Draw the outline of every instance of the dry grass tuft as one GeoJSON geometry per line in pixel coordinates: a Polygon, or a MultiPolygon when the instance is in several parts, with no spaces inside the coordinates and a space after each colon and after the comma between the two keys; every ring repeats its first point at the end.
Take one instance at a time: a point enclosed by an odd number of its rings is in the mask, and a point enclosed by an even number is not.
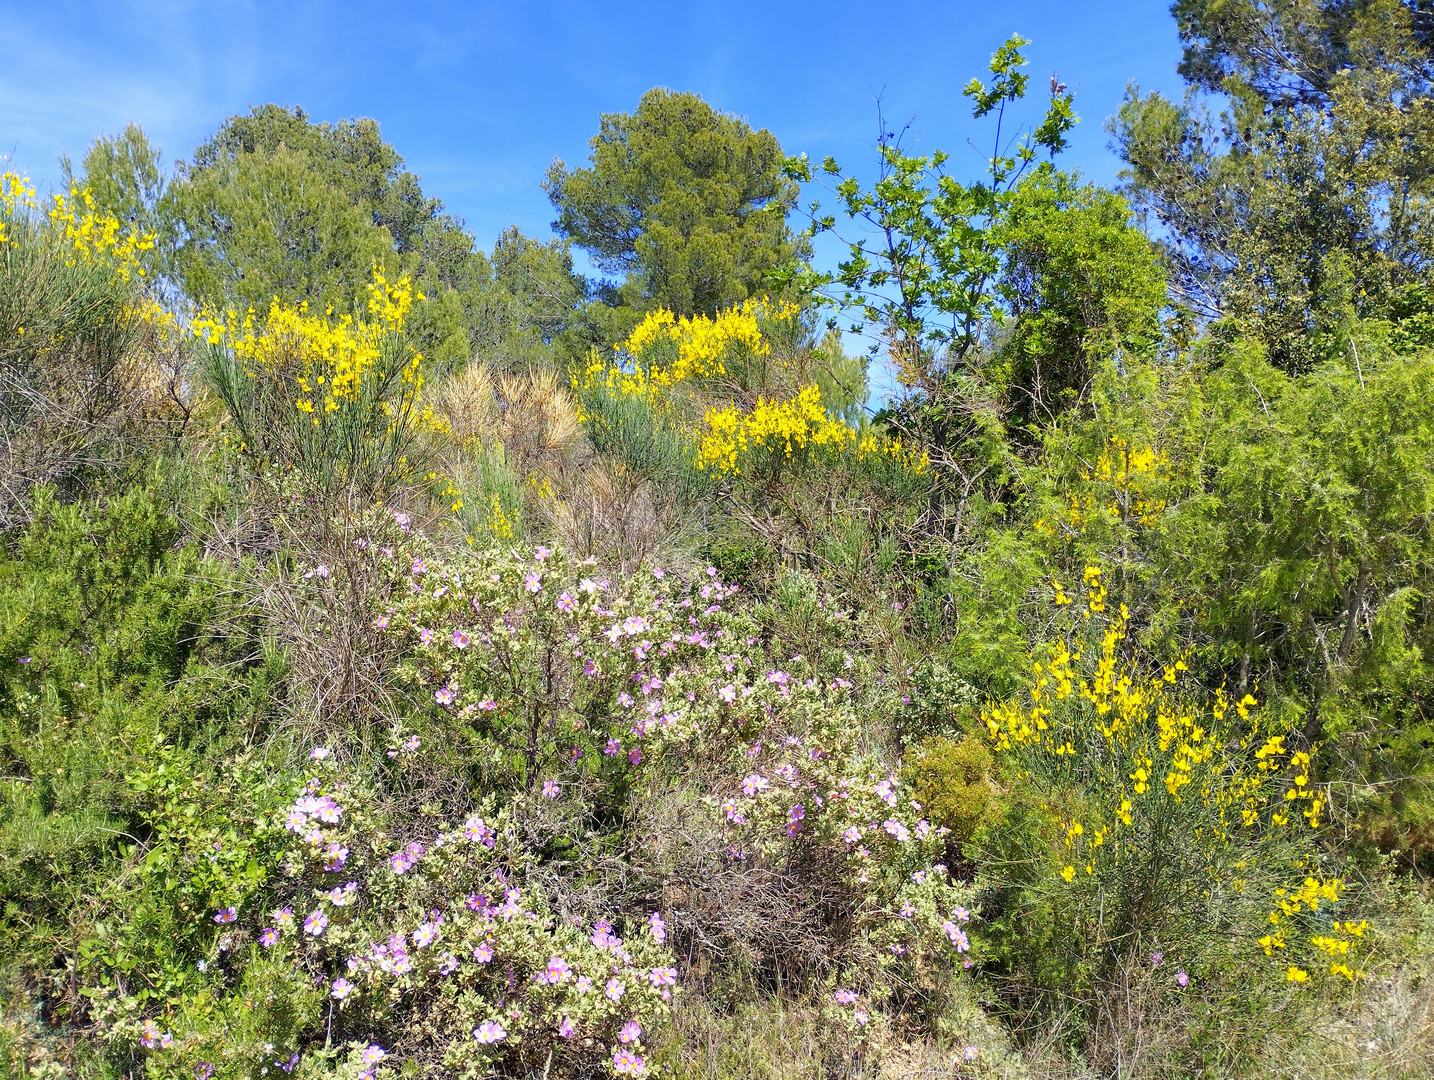
{"type": "Polygon", "coordinates": [[[565,470],[556,480],[554,498],[541,500],[539,510],[544,523],[558,540],[578,557],[592,556],[621,573],[628,573],[669,547],[675,525],[654,498],[650,486],[631,477],[621,464],[591,457],[565,470]]]}
{"type": "Polygon", "coordinates": [[[581,423],[572,396],[552,368],[536,368],[523,372],[496,372],[482,361],[472,362],[447,380],[439,393],[439,411],[447,422],[459,446],[476,443],[487,445],[500,442],[522,474],[541,463],[565,456],[582,437],[581,423]]]}

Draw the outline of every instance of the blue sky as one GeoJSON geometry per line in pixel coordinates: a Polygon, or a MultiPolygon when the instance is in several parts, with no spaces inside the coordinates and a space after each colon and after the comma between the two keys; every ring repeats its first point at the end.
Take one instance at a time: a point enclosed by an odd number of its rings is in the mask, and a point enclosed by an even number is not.
{"type": "Polygon", "coordinates": [[[265,102],[303,106],[316,120],[372,115],[430,192],[462,218],[485,248],[508,223],[545,237],[553,214],[539,185],[550,160],[582,161],[600,112],[631,110],[643,91],[656,85],[699,92],[710,102],[773,131],[789,153],[830,154],[852,169],[871,162],[878,94],[891,121],[914,121],[914,148],[952,150],[980,168],[965,141],[975,133],[959,90],[1012,31],[1031,39],[1033,91],[1055,70],[1076,90],[1081,123],[1066,162],[1107,183],[1118,171],[1101,126],[1133,79],[1146,89],[1179,90],[1174,24],[1161,0],[1045,0],[830,3],[416,3],[109,0],[88,3],[8,4],[0,23],[0,151],[44,187],[56,181],[62,151],[78,158],[93,137],[136,120],[163,147],[166,159],[183,158],[227,116],[265,102]]]}

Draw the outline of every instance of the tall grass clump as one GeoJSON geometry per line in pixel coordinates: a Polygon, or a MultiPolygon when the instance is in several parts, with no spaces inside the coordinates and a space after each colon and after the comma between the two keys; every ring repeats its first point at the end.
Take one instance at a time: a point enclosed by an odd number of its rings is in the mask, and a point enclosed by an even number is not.
{"type": "Polygon", "coordinates": [[[483,361],[473,361],[442,383],[437,409],[448,429],[442,467],[460,496],[458,510],[461,527],[472,544],[510,541],[522,535],[526,520],[538,520],[544,506],[553,502],[553,479],[576,465],[583,451],[581,425],[574,400],[554,369],[537,367],[524,371],[496,371],[483,361]]]}

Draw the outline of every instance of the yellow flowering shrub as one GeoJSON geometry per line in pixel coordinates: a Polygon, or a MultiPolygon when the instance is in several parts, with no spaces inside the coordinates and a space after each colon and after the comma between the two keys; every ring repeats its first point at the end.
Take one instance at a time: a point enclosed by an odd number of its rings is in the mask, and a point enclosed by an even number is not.
{"type": "Polygon", "coordinates": [[[1048,535],[1062,534],[1068,536],[1085,533],[1093,515],[1104,513],[1115,519],[1146,527],[1152,526],[1168,507],[1163,493],[1171,478],[1173,465],[1165,451],[1152,446],[1135,446],[1119,435],[1111,436],[1091,467],[1082,471],[1079,484],[1061,494],[1064,504],[1052,520],[1040,519],[1034,524],[1037,530],[1048,535]]]}
{"type": "Polygon", "coordinates": [[[1126,608],[1110,613],[1100,567],[1088,566],[1075,598],[1053,581],[1056,608],[1075,616],[1070,635],[1033,664],[1030,688],[1016,699],[990,704],[981,716],[990,745],[1020,796],[1036,801],[1052,822],[1054,875],[1072,895],[1057,903],[1081,924],[1070,931],[1112,936],[1095,946],[1177,959],[1193,975],[1217,950],[1243,964],[1274,957],[1276,979],[1303,983],[1318,962],[1336,977],[1357,978],[1367,951],[1359,948],[1367,924],[1341,921],[1348,882],[1320,871],[1319,829],[1325,822],[1326,798],[1311,775],[1313,748],[1286,746],[1293,736],[1271,729],[1254,695],[1204,694],[1190,684],[1183,659],[1146,668],[1132,660],[1126,608]]]}
{"type": "Polygon", "coordinates": [[[121,231],[121,224],[114,215],[96,211],[93,199],[88,189],[71,188],[69,201],[61,194],[53,195],[53,204],[47,216],[62,233],[79,258],[108,261],[125,281],[132,275],[143,276],[144,272],[140,264],[140,254],[154,247],[154,236],[145,234],[138,234],[131,230],[121,231]]]}
{"type": "Polygon", "coordinates": [[[698,469],[722,475],[737,475],[758,462],[781,462],[823,451],[839,453],[854,451],[858,460],[881,455],[915,472],[924,472],[929,467],[925,454],[910,451],[898,440],[882,437],[870,432],[863,433],[831,417],[822,406],[817,385],[804,386],[794,397],[781,403],[760,398],[753,409],[744,412],[733,405],[707,410],[699,435],[696,461],[698,469]]]}
{"type": "Polygon", "coordinates": [[[10,171],[0,174],[0,246],[7,246],[13,242],[14,227],[12,222],[16,215],[38,207],[35,189],[29,179],[10,171]]]}
{"type": "Polygon", "coordinates": [[[695,383],[721,381],[736,375],[743,362],[771,356],[770,331],[793,321],[800,312],[795,306],[758,298],[720,312],[713,319],[701,314],[680,317],[663,308],[649,313],[615,349],[610,361],[594,352],[591,362],[574,381],[574,390],[585,397],[595,390],[654,403],[663,401],[667,391],[682,384],[690,391],[695,383]]]}
{"type": "Polygon", "coordinates": [[[486,531],[498,540],[511,540],[514,536],[514,521],[505,512],[499,496],[495,493],[492,497],[486,522],[486,531]]]}
{"type": "MultiPolygon", "coordinates": [[[[98,210],[89,189],[72,186],[68,194],[53,193],[46,208],[29,179],[9,170],[0,175],[0,252],[18,245],[21,230],[30,231],[39,247],[76,275],[71,277],[71,289],[95,288],[107,294],[105,307],[115,306],[121,328],[133,328],[143,323],[168,344],[177,338],[178,320],[152,297],[126,286],[144,278],[143,254],[154,249],[155,236],[126,229],[115,215],[98,210]]],[[[17,342],[37,333],[38,313],[33,311],[12,329],[17,342]]],[[[74,306],[96,308],[94,300],[76,302],[74,306]]],[[[58,342],[65,334],[50,335],[58,342]]]]}
{"type": "Polygon", "coordinates": [[[16,232],[25,222],[39,219],[41,210],[47,236],[57,242],[69,266],[82,262],[107,264],[126,282],[133,276],[142,277],[141,254],[154,248],[154,236],[125,228],[115,215],[97,210],[89,189],[72,186],[68,194],[58,193],[50,195],[50,205],[45,210],[30,179],[10,171],[0,174],[0,249],[16,243],[16,232]]]}
{"type": "Polygon", "coordinates": [[[620,423],[599,413],[611,401],[641,404],[658,417],[669,419],[693,445],[692,462],[698,471],[715,476],[736,476],[762,465],[781,465],[823,454],[831,457],[852,454],[858,461],[878,457],[918,473],[928,470],[926,456],[905,448],[900,441],[858,429],[831,417],[823,406],[818,386],[774,356],[769,335],[789,329],[801,312],[796,306],[765,300],[749,300],[712,318],[702,315],[681,318],[663,309],[649,313],[616,349],[611,363],[596,355],[574,382],[588,426],[618,427],[620,423]],[[755,405],[741,403],[740,392],[754,381],[760,386],[789,387],[782,396],[758,393],[755,405]],[[715,397],[698,418],[683,414],[715,397]],[[773,362],[754,380],[754,363],[768,360],[773,362]]]}
{"type": "Polygon", "coordinates": [[[182,356],[172,346],[174,319],[146,293],[143,260],[155,242],[97,208],[87,189],[40,198],[29,180],[11,171],[0,176],[0,435],[7,481],[0,495],[0,522],[9,525],[39,484],[81,482],[145,451],[152,438],[183,424],[175,405],[180,395],[182,356]]]}
{"type": "Polygon", "coordinates": [[[671,386],[688,379],[709,377],[726,373],[725,358],[734,351],[745,350],[755,356],[770,355],[770,345],[762,332],[761,323],[787,322],[799,313],[794,306],[760,299],[745,301],[741,305],[719,312],[714,319],[703,315],[679,317],[662,308],[647,315],[617,350],[643,369],[656,386],[671,386]]]}
{"type": "MultiPolygon", "coordinates": [[[[265,319],[260,322],[252,308],[241,317],[232,312],[201,318],[193,323],[194,333],[212,346],[227,346],[246,378],[256,380],[270,377],[291,378],[298,391],[294,406],[318,425],[322,415],[341,412],[347,403],[360,401],[388,373],[377,370],[388,335],[400,334],[414,297],[406,277],[391,287],[377,268],[369,287],[369,320],[354,321],[351,317],[311,316],[306,303],[291,307],[274,300],[265,319]]],[[[401,398],[414,401],[422,388],[421,354],[413,353],[398,373],[401,398]]]]}
{"type": "Polygon", "coordinates": [[[193,322],[193,332],[208,348],[207,372],[239,431],[242,451],[264,462],[294,469],[325,487],[334,482],[373,493],[384,485],[416,475],[412,454],[421,435],[443,430],[443,422],[424,399],[424,357],[408,347],[403,326],[415,299],[422,300],[406,276],[392,283],[375,267],[364,317],[314,315],[305,304],[287,305],[275,299],[262,319],[253,310],[210,314],[193,322]]]}
{"type": "MultiPolygon", "coordinates": [[[[476,437],[468,441],[466,458],[452,465],[456,491],[461,488],[469,493],[469,500],[458,499],[449,507],[457,516],[469,543],[506,544],[522,536],[525,489],[535,488],[531,478],[524,484],[503,442],[498,439],[486,444],[476,437]]],[[[535,497],[541,497],[541,491],[534,491],[535,497]]],[[[551,484],[545,487],[551,495],[551,484]]]]}

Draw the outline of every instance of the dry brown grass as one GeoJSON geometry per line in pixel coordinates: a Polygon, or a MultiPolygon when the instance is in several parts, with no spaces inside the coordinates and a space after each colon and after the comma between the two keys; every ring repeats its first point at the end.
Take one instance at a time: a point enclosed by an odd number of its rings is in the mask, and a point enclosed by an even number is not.
{"type": "Polygon", "coordinates": [[[902,1031],[901,1016],[874,1023],[859,1046],[834,1011],[822,1008],[819,992],[718,980],[689,979],[691,995],[680,1000],[661,1058],[681,1080],[924,1080],[937,1077],[972,1080],[1140,1080],[1144,1078],[1241,1077],[1298,1080],[1427,1080],[1434,1075],[1434,957],[1427,928],[1408,939],[1400,962],[1390,973],[1353,990],[1314,997],[1287,996],[1291,1005],[1281,1021],[1269,1026],[1238,1068],[1213,1062],[1197,1073],[1193,1052],[1182,1053],[1193,1017],[1177,1015],[1141,974],[1131,975],[1124,995],[1112,994],[1108,1012],[1124,1008],[1124,1019],[1106,1016],[1092,1034],[1090,1058],[1085,1059],[1032,1031],[1018,1050],[1004,1028],[983,1010],[973,984],[956,982],[935,1022],[902,1031]]]}
{"type": "Polygon", "coordinates": [[[1011,1047],[1004,1032],[984,1014],[966,991],[953,995],[941,1024],[941,1036],[916,1036],[878,1018],[856,1040],[843,1012],[824,1006],[811,996],[763,993],[751,987],[733,987],[726,995],[700,992],[682,1000],[675,1011],[671,1035],[660,1056],[680,1080],[935,1080],[1058,1080],[1092,1080],[1092,1074],[1067,1071],[1055,1066],[1037,1073],[1011,1047]]]}
{"type": "Polygon", "coordinates": [[[659,1056],[679,1080],[830,1080],[874,1076],[863,1054],[810,1003],[786,1002],[776,997],[759,997],[723,1011],[705,997],[686,1001],[676,1010],[671,1040],[659,1056]]]}
{"type": "Polygon", "coordinates": [[[1370,982],[1360,994],[1348,1000],[1327,1003],[1306,1036],[1281,1039],[1271,1051],[1286,1063],[1285,1074],[1320,1080],[1342,1078],[1365,1080],[1425,1080],[1434,1075],[1434,955],[1426,938],[1422,949],[1388,975],[1370,982]]]}
{"type": "Polygon", "coordinates": [[[301,730],[300,744],[357,739],[365,753],[375,752],[379,735],[393,719],[395,706],[387,674],[391,667],[392,644],[373,626],[386,594],[383,577],[368,552],[355,547],[355,541],[373,535],[372,525],[360,513],[306,523],[307,529],[289,529],[287,547],[301,572],[323,566],[329,576],[305,578],[284,567],[272,565],[258,580],[258,602],[289,657],[294,708],[288,710],[290,723],[301,730]]]}
{"type": "Polygon", "coordinates": [[[485,362],[474,361],[448,379],[440,390],[438,410],[447,422],[458,447],[475,443],[485,445],[501,442],[522,475],[541,464],[563,459],[582,438],[581,423],[572,396],[553,369],[537,368],[522,372],[495,372],[485,362]]]}
{"type": "Polygon", "coordinates": [[[619,464],[588,455],[553,478],[554,497],[541,500],[537,506],[541,521],[562,544],[579,557],[591,556],[621,573],[629,573],[646,560],[662,561],[660,556],[671,548],[677,530],[675,522],[654,497],[650,485],[633,479],[619,464]]]}
{"type": "MultiPolygon", "coordinates": [[[[447,475],[462,478],[465,488],[482,488],[483,455],[492,458],[499,447],[501,459],[522,486],[525,519],[581,557],[593,556],[613,571],[628,572],[645,561],[671,554],[688,525],[655,493],[649,479],[634,475],[620,463],[592,453],[574,398],[555,371],[544,367],[504,373],[476,360],[448,379],[439,392],[438,407],[453,436],[445,452],[447,475]]],[[[485,506],[493,493],[482,491],[485,506]]]]}

